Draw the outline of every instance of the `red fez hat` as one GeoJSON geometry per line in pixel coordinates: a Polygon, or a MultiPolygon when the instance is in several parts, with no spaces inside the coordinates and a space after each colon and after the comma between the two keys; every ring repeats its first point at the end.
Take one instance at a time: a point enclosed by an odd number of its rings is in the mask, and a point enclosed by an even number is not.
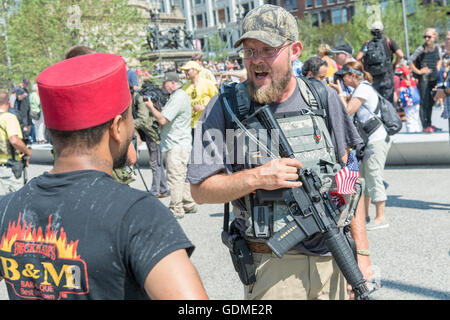
{"type": "Polygon", "coordinates": [[[94,127],[105,123],[122,113],[130,106],[131,96],[128,84],[126,65],[124,61],[120,56],[103,53],[96,53],[82,56],[62,61],[44,70],[37,78],[38,88],[46,127],[51,129],[63,131],[75,131],[94,127]]]}

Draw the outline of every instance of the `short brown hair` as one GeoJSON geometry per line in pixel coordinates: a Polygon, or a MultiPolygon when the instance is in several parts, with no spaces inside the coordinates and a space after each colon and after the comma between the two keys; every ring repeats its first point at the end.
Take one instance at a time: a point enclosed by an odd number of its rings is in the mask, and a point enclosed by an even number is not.
{"type": "Polygon", "coordinates": [[[9,96],[8,92],[1,90],[0,91],[0,105],[5,105],[9,104],[9,96]]]}

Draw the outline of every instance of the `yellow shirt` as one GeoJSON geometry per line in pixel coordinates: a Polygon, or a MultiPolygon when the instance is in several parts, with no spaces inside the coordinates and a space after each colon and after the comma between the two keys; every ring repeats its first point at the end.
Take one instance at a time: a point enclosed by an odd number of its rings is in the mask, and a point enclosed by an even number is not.
{"type": "MultiPolygon", "coordinates": [[[[21,139],[23,138],[22,133],[19,122],[16,116],[8,112],[0,112],[0,164],[4,164],[11,158],[9,146],[9,138],[16,135],[21,139]]],[[[16,157],[17,160],[20,157],[16,157]]]]}
{"type": "Polygon", "coordinates": [[[203,78],[211,81],[215,83],[217,81],[212,71],[203,67],[202,68],[200,72],[199,71],[199,76],[203,78]]]}
{"type": "Polygon", "coordinates": [[[203,78],[199,78],[196,88],[189,80],[183,87],[183,90],[187,93],[191,100],[192,113],[191,128],[195,128],[197,123],[201,116],[202,111],[194,112],[193,107],[197,105],[205,106],[205,108],[211,99],[211,98],[218,94],[218,90],[214,82],[203,78]]]}
{"type": "Polygon", "coordinates": [[[333,65],[330,64],[328,67],[326,75],[326,79],[327,78],[333,77],[336,71],[333,65]]]}

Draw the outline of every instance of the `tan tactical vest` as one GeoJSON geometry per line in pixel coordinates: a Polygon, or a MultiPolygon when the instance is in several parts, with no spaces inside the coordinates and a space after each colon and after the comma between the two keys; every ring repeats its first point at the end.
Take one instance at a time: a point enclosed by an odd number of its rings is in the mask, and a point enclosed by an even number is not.
{"type": "MultiPolygon", "coordinates": [[[[310,110],[303,110],[302,112],[282,114],[274,113],[282,130],[294,152],[295,158],[301,162],[304,168],[310,168],[318,173],[322,181],[322,192],[332,191],[336,189],[335,174],[341,169],[341,165],[337,161],[331,136],[326,124],[326,119],[319,115],[324,109],[320,108],[316,100],[307,86],[301,78],[297,78],[300,91],[304,99],[310,107],[310,110]]],[[[274,202],[269,206],[271,211],[273,219],[271,229],[272,235],[277,232],[287,224],[293,220],[289,214],[286,206],[284,202],[274,202]]],[[[354,213],[359,199],[359,192],[354,195],[343,195],[346,203],[344,207],[340,208],[342,211],[338,226],[342,227],[349,224],[354,213]]],[[[234,206],[233,212],[234,216],[245,220],[247,228],[246,235],[251,238],[254,237],[252,218],[249,212],[240,210],[234,206]]],[[[245,199],[247,208],[251,207],[250,197],[246,195],[245,199]]],[[[252,144],[245,147],[247,153],[252,153],[252,144]]]]}

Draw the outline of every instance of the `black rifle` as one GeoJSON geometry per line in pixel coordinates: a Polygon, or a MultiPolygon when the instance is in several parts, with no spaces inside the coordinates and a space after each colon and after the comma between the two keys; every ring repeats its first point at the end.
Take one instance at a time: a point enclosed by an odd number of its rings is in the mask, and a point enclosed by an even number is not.
{"type": "MultiPolygon", "coordinates": [[[[298,173],[302,186],[298,188],[286,189],[281,189],[273,191],[257,190],[256,197],[260,203],[275,201],[284,201],[293,220],[268,240],[267,244],[280,259],[286,252],[305,239],[317,233],[323,234],[327,246],[343,274],[354,291],[356,300],[363,300],[368,299],[369,290],[359,268],[353,252],[344,236],[337,227],[339,211],[332,201],[329,192],[323,193],[319,191],[322,185],[320,178],[314,171],[307,169],[300,169],[298,173]]],[[[264,106],[253,114],[267,131],[268,135],[275,132],[278,136],[269,138],[276,139],[279,145],[279,153],[282,158],[295,158],[294,153],[287,139],[284,135],[269,106],[264,106]]]]}

